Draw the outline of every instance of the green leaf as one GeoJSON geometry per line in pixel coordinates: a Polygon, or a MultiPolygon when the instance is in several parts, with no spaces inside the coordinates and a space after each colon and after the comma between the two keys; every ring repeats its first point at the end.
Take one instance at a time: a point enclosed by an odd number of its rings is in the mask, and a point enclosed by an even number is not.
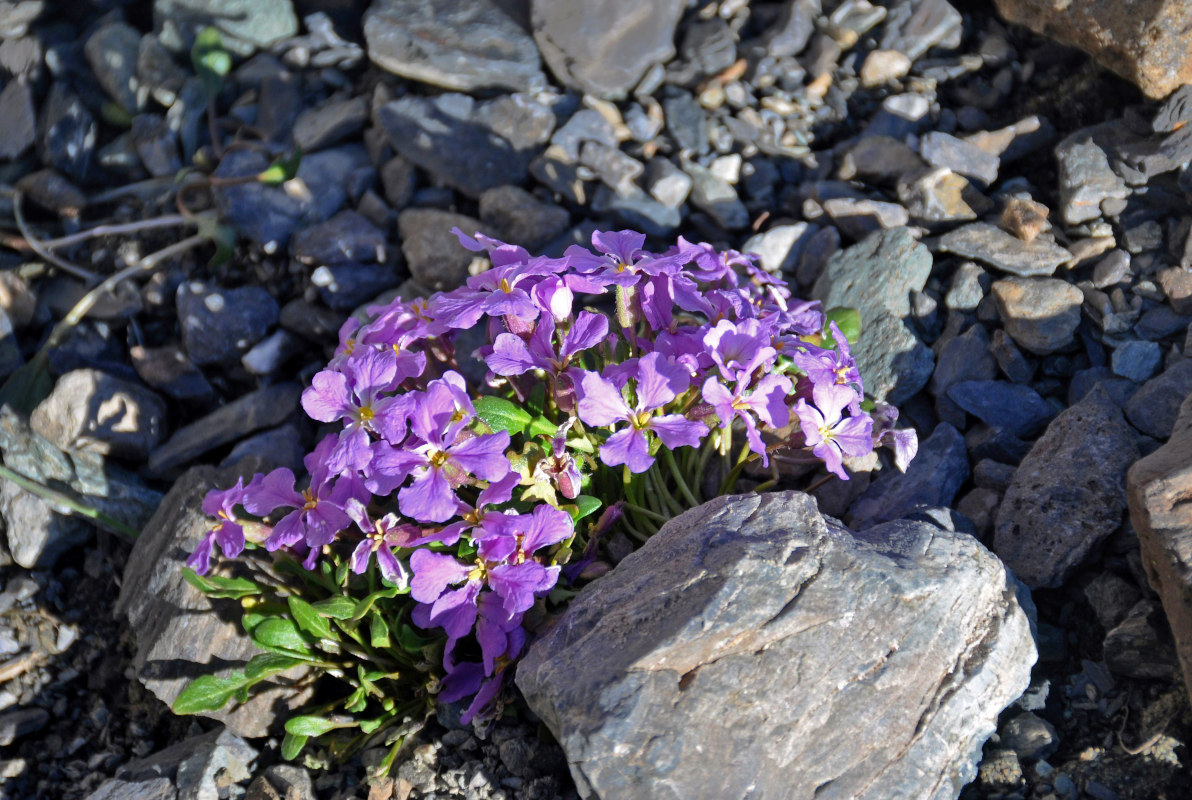
{"type": "Polygon", "coordinates": [[[371,720],[365,720],[360,722],[359,725],[362,733],[367,734],[373,733],[392,717],[388,716],[384,716],[371,720]]]}
{"type": "Polygon", "coordinates": [[[434,642],[434,638],[426,637],[420,634],[410,624],[402,624],[398,631],[398,642],[402,649],[408,653],[416,655],[421,653],[422,648],[434,642]]]}
{"type": "Polygon", "coordinates": [[[338,723],[323,717],[312,715],[300,715],[288,719],[284,726],[287,733],[305,737],[318,736],[340,727],[345,727],[344,723],[338,723]]]}
{"type": "Polygon", "coordinates": [[[53,389],[55,381],[48,368],[48,356],[40,352],[35,357],[15,370],[0,387],[0,405],[7,405],[23,416],[28,417],[41,401],[45,399],[53,389]]]}
{"type": "Polygon", "coordinates": [[[222,89],[224,77],[229,73],[232,67],[232,56],[224,49],[221,36],[217,29],[209,26],[200,31],[191,50],[191,60],[196,73],[201,79],[209,98],[213,99],[222,89]]]}
{"type": "Polygon", "coordinates": [[[356,602],[345,596],[337,595],[315,603],[311,606],[322,616],[331,619],[342,620],[351,618],[355,611],[356,602]]]}
{"type": "Polygon", "coordinates": [[[241,616],[241,625],[244,631],[251,636],[253,630],[262,622],[269,617],[268,615],[255,611],[249,611],[241,616]]]}
{"type": "Polygon", "coordinates": [[[350,619],[352,621],[356,621],[362,619],[369,611],[377,600],[383,598],[390,598],[395,596],[401,591],[400,587],[392,586],[374,592],[366,597],[357,604],[354,612],[350,619]]]}
{"type": "Polygon", "coordinates": [[[390,633],[389,628],[379,612],[374,611],[370,618],[370,643],[373,648],[387,648],[391,646],[390,633]]]}
{"type": "Polygon", "coordinates": [[[529,432],[531,436],[545,436],[552,439],[558,432],[558,426],[551,422],[543,416],[537,416],[532,419],[530,425],[529,432]]]}
{"type": "Polygon", "coordinates": [[[357,688],[348,698],[345,702],[344,709],[348,712],[354,714],[362,712],[367,707],[368,701],[367,691],[363,688],[357,688]]]}
{"type": "Polygon", "coordinates": [[[346,559],[336,568],[335,577],[335,581],[336,585],[341,587],[346,586],[346,583],[350,566],[350,562],[346,559]]]}
{"type": "Polygon", "coordinates": [[[477,415],[494,431],[506,431],[512,435],[523,433],[532,420],[531,415],[525,410],[506,399],[489,395],[478,398],[474,403],[477,415]]]}
{"type": "Polygon", "coordinates": [[[257,180],[261,183],[271,186],[277,186],[295,177],[302,159],[302,152],[300,148],[295,150],[280,157],[273,162],[271,166],[257,175],[257,180]]]}
{"type": "Polygon", "coordinates": [[[286,733],[281,744],[281,753],[283,758],[288,761],[294,760],[305,746],[309,737],[302,735],[298,735],[286,733]]]}
{"type": "Polygon", "coordinates": [[[287,598],[290,611],[294,620],[300,628],[318,639],[338,639],[338,636],[334,634],[328,621],[310,604],[296,596],[292,595],[287,598]]]}
{"type": "Polygon", "coordinates": [[[576,497],[574,502],[578,509],[578,513],[573,519],[577,521],[594,513],[603,505],[601,500],[595,497],[581,494],[576,497]]]}
{"type": "Polygon", "coordinates": [[[825,311],[825,322],[823,330],[824,347],[835,347],[835,341],[828,324],[834,321],[850,344],[858,342],[861,331],[861,316],[859,310],[853,308],[837,307],[825,311]]]}
{"type": "Polygon", "coordinates": [[[253,657],[245,667],[245,677],[255,682],[275,674],[280,673],[305,663],[302,659],[274,653],[262,653],[253,657]]]}
{"type": "Polygon", "coordinates": [[[271,617],[265,619],[253,628],[251,635],[254,642],[263,649],[271,652],[284,651],[303,653],[309,653],[308,641],[301,633],[293,621],[283,618],[271,617]]]}
{"type": "Polygon", "coordinates": [[[202,675],[195,679],[177,696],[171,707],[175,714],[185,715],[216,711],[223,707],[236,691],[244,685],[246,679],[239,673],[234,673],[232,677],[222,678],[212,675],[202,675]]]}

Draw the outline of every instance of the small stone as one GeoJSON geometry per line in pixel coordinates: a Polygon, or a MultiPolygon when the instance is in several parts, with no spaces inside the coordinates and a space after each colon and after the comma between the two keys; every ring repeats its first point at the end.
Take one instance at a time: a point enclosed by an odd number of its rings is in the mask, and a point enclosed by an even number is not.
{"type": "Polygon", "coordinates": [[[1160,606],[1148,598],[1143,598],[1131,607],[1122,621],[1107,633],[1102,645],[1103,657],[1107,666],[1114,674],[1144,680],[1160,680],[1166,682],[1178,680],[1180,670],[1175,648],[1172,644],[1167,621],[1160,606]]]}
{"type": "Polygon", "coordinates": [[[52,169],[43,169],[26,175],[17,182],[17,188],[37,205],[65,217],[77,218],[86,204],[86,196],[75,185],[52,169]]]}
{"type": "Polygon", "coordinates": [[[330,102],[307,109],[298,114],[294,122],[292,133],[295,145],[305,153],[310,153],[338,143],[359,133],[369,117],[367,99],[361,96],[334,102],[330,102]]]}
{"type": "Polygon", "coordinates": [[[690,93],[677,90],[672,90],[664,95],[662,102],[666,128],[680,149],[700,153],[706,152],[708,148],[708,135],[707,116],[696,100],[690,93]]]}
{"type": "Polygon", "coordinates": [[[592,169],[605,185],[623,196],[633,195],[638,188],[636,179],[643,173],[645,168],[642,163],[617,148],[591,141],[585,141],[580,150],[580,163],[592,169]]]}
{"type": "Polygon", "coordinates": [[[84,104],[64,83],[56,82],[50,88],[49,95],[41,110],[40,125],[41,139],[39,152],[45,162],[75,179],[81,179],[85,177],[95,150],[98,133],[94,119],[84,104]]]}
{"type": "Polygon", "coordinates": [[[999,729],[1000,743],[1012,750],[1024,761],[1033,761],[1045,758],[1055,751],[1059,744],[1059,739],[1055,726],[1031,712],[1027,711],[1008,719],[999,729]]]}
{"type": "Polygon", "coordinates": [[[1013,480],[1014,466],[990,459],[985,459],[977,462],[973,469],[973,482],[979,487],[988,489],[1000,493],[1008,489],[1013,480]]]}
{"type": "Polygon", "coordinates": [[[683,170],[692,178],[690,201],[693,206],[708,214],[718,226],[727,231],[739,230],[748,226],[750,221],[749,213],[732,185],[711,173],[708,169],[688,160],[683,165],[683,170]]]}
{"type": "Polygon", "coordinates": [[[31,90],[24,79],[15,79],[8,82],[0,93],[0,160],[15,160],[34,144],[36,139],[36,119],[31,90]]]}
{"type": "Polygon", "coordinates": [[[1007,231],[1025,242],[1033,242],[1039,234],[1051,228],[1047,218],[1050,210],[1044,205],[1029,198],[1011,197],[1006,203],[1000,218],[1000,225],[1007,231]]]}
{"type": "Polygon", "coordinates": [[[183,344],[192,361],[199,365],[224,363],[238,358],[260,340],[278,320],[279,308],[277,302],[262,287],[252,286],[229,290],[195,281],[181,283],[177,291],[176,302],[183,344]]]}
{"type": "Polygon", "coordinates": [[[971,311],[976,309],[984,297],[991,280],[986,272],[978,265],[972,262],[964,262],[957,269],[952,278],[949,289],[944,298],[947,309],[963,311],[971,311]]]}
{"type": "Polygon", "coordinates": [[[1192,314],[1192,269],[1181,267],[1171,267],[1158,271],[1156,278],[1158,284],[1173,309],[1179,314],[1192,314]]]}
{"type": "Polygon", "coordinates": [[[552,203],[546,202],[517,186],[494,187],[482,194],[479,200],[479,215],[481,221],[492,229],[500,232],[501,239],[533,251],[563,233],[570,224],[570,215],[566,209],[552,203]]]}
{"type": "Polygon", "coordinates": [[[614,217],[618,224],[638,230],[650,236],[666,237],[671,236],[681,223],[682,219],[679,209],[666,206],[639,188],[627,196],[618,195],[606,186],[599,185],[591,203],[591,210],[597,214],[608,213],[614,217]]]}
{"type": "Polygon", "coordinates": [[[689,196],[693,182],[690,176],[666,158],[656,157],[649,162],[645,180],[651,196],[668,208],[677,208],[683,204],[689,196]]]}
{"type": "Polygon", "coordinates": [[[250,392],[188,425],[178,429],[166,442],[153,451],[148,461],[148,472],[161,475],[187,463],[207,452],[223,445],[228,444],[256,431],[277,426],[297,411],[301,385],[287,381],[250,392]]]}
{"type": "Polygon", "coordinates": [[[398,274],[390,264],[365,264],[350,262],[328,266],[320,266],[311,274],[311,284],[317,287],[320,299],[330,308],[340,311],[349,311],[377,296],[384,291],[397,285],[399,281],[398,274]]]}
{"type": "Polygon", "coordinates": [[[1150,378],[1158,368],[1162,359],[1162,350],[1157,342],[1133,340],[1122,343],[1114,349],[1111,359],[1111,365],[1114,373],[1135,382],[1140,383],[1150,378]]]}
{"type": "Polygon", "coordinates": [[[765,32],[764,41],[767,54],[772,57],[779,58],[798,55],[806,46],[815,30],[815,19],[820,14],[821,6],[819,0],[794,0],[782,5],[778,18],[770,29],[765,32]]]}
{"type": "Polygon", "coordinates": [[[583,108],[572,115],[565,124],[555,130],[550,139],[551,147],[558,148],[569,161],[578,161],[583,145],[588,142],[601,144],[614,149],[619,146],[615,129],[605,116],[595,109],[583,108]]]}
{"type": "Polygon", "coordinates": [[[1095,288],[1104,289],[1130,280],[1132,276],[1130,254],[1123,250],[1112,250],[1095,264],[1092,274],[1092,283],[1095,288]]]}
{"type": "Polygon", "coordinates": [[[545,80],[537,51],[531,38],[500,3],[489,0],[447,0],[431,3],[414,0],[384,0],[372,4],[362,20],[369,58],[380,67],[403,77],[451,90],[465,92],[489,89],[505,89],[515,91],[535,91],[544,88],[545,80]]]}
{"type": "Polygon", "coordinates": [[[1108,571],[1100,574],[1084,587],[1084,595],[1093,609],[1101,626],[1108,632],[1123,621],[1140,598],[1141,594],[1136,586],[1113,573],[1108,571]]]}
{"type": "Polygon", "coordinates": [[[278,329],[260,341],[241,358],[241,364],[251,375],[268,376],[276,373],[285,362],[299,351],[299,343],[294,335],[283,329],[278,329]]]}
{"type": "Polygon", "coordinates": [[[1149,380],[1132,395],[1125,406],[1126,415],[1132,425],[1145,434],[1159,440],[1165,440],[1172,434],[1181,403],[1192,391],[1192,359],[1183,359],[1149,380]]]}
{"type": "Polygon", "coordinates": [[[912,2],[895,3],[891,8],[885,22],[885,30],[879,42],[879,47],[902,52],[914,61],[933,47],[939,46],[954,48],[959,46],[963,19],[960,13],[946,0],[916,0],[912,2]]]}
{"type": "Polygon", "coordinates": [[[1025,383],[1031,380],[1035,372],[1036,364],[1023,355],[1010,336],[1003,329],[996,329],[990,337],[990,350],[998,364],[999,368],[1008,379],[1016,383],[1025,383]]]}
{"type": "Polygon", "coordinates": [[[913,61],[906,55],[896,50],[875,50],[870,52],[861,66],[859,73],[862,86],[866,88],[874,88],[900,79],[909,73],[913,61]]]}
{"type": "Polygon", "coordinates": [[[298,474],[304,469],[303,461],[307,453],[302,434],[295,425],[287,424],[245,438],[235,445],[224,460],[220,462],[220,468],[238,467],[238,471],[266,472],[283,466],[298,474]]]}
{"type": "Polygon", "coordinates": [[[44,709],[35,707],[12,710],[0,714],[0,746],[8,746],[20,738],[44,729],[50,720],[50,714],[44,709]]]}
{"type": "Polygon", "coordinates": [[[1073,405],[1078,402],[1097,386],[1101,387],[1119,407],[1124,407],[1129,398],[1138,387],[1135,383],[1124,378],[1116,377],[1108,366],[1101,366],[1078,371],[1073,374],[1068,389],[1068,404],[1073,405]]]}
{"type": "Polygon", "coordinates": [[[1059,167],[1059,186],[1061,205],[1061,213],[1066,224],[1073,225],[1099,218],[1102,214],[1101,203],[1110,198],[1125,199],[1130,193],[1124,182],[1111,168],[1106,154],[1089,135],[1078,133],[1066,139],[1056,147],[1056,156],[1059,167]]]}
{"type": "Polygon", "coordinates": [[[149,385],[175,400],[205,402],[214,397],[214,390],[201,371],[190,359],[182,349],[174,345],[167,345],[159,348],[147,348],[136,346],[130,348],[130,357],[139,377],[149,385]]]}
{"type": "Polygon", "coordinates": [[[931,392],[937,396],[946,394],[951,387],[964,381],[992,381],[996,374],[997,365],[989,351],[989,337],[982,325],[976,324],[956,336],[936,343],[937,355],[936,364],[929,387],[931,392]]]}
{"type": "Polygon", "coordinates": [[[375,115],[394,149],[413,163],[448,185],[471,197],[477,197],[489,188],[523,182],[533,153],[516,149],[509,141],[496,133],[479,112],[475,101],[469,95],[446,93],[434,97],[406,96],[385,104],[375,115]]]}
{"type": "Polygon", "coordinates": [[[1026,385],[994,380],[959,381],[947,390],[947,396],[965,410],[995,428],[1000,428],[1019,438],[1027,438],[1041,429],[1055,414],[1055,409],[1035,391],[1026,385]]]}
{"type": "Polygon", "coordinates": [[[882,184],[893,184],[908,173],[920,173],[926,164],[914,150],[898,139],[881,135],[863,135],[842,154],[836,176],[841,180],[858,180],[871,181],[882,184]]]}
{"type": "Polygon", "coordinates": [[[212,26],[219,30],[223,47],[236,54],[246,56],[256,49],[267,50],[271,45],[294,36],[299,31],[298,21],[291,0],[254,0],[253,13],[245,13],[241,0],[154,0],[153,9],[155,26],[162,44],[174,51],[189,51],[198,32],[205,27],[212,26]]]}
{"type": "Polygon", "coordinates": [[[1116,405],[1103,391],[1096,390],[1054,419],[1020,465],[997,513],[993,548],[1019,578],[1032,588],[1058,588],[1084,561],[1090,551],[1116,528],[1126,505],[1123,476],[1139,454],[1135,436],[1116,405]]]}
{"type": "Polygon", "coordinates": [[[908,135],[917,133],[930,123],[929,116],[931,101],[923,95],[914,93],[906,93],[891,96],[882,101],[881,109],[869,121],[863,131],[862,136],[883,135],[899,140],[908,135]]]}
{"type": "Polygon", "coordinates": [[[825,200],[822,204],[823,210],[843,234],[854,240],[860,240],[877,231],[901,228],[909,222],[909,212],[901,205],[880,201],[847,197],[838,197],[825,200]]]}
{"type": "Polygon", "coordinates": [[[167,108],[173,105],[188,77],[187,72],[178,65],[168,51],[154,34],[146,34],[140,38],[136,66],[136,78],[160,105],[167,108]]]}
{"type": "Polygon", "coordinates": [[[152,391],[135,383],[118,379],[96,369],[79,369],[67,373],[58,378],[53,390],[35,409],[29,419],[33,429],[63,450],[83,450],[130,460],[142,460],[160,443],[166,432],[166,408],[164,402],[152,391]]]}
{"type": "Polygon", "coordinates": [[[463,215],[429,208],[412,208],[404,211],[398,216],[398,226],[407,265],[413,279],[427,288],[436,291],[449,291],[463,285],[469,276],[474,254],[462,246],[452,230],[456,226],[469,237],[478,231],[490,235],[495,235],[477,220],[463,215]]]}
{"type": "Polygon", "coordinates": [[[919,152],[923,159],[933,166],[947,168],[954,172],[979,182],[986,187],[993,184],[997,178],[1000,159],[975,145],[945,133],[935,131],[921,137],[919,152]]]}
{"type": "Polygon", "coordinates": [[[141,32],[124,22],[111,22],[98,28],[88,39],[84,47],[84,52],[96,78],[111,98],[126,112],[135,112],[143,106],[147,95],[147,89],[142,87],[137,76],[137,66],[141,41],[141,32]]]}
{"type": "Polygon", "coordinates": [[[635,86],[651,65],[668,61],[675,55],[674,38],[677,24],[685,6],[681,0],[666,0],[645,4],[628,0],[599,0],[586,4],[579,15],[571,4],[534,0],[530,4],[532,33],[544,60],[556,78],[566,86],[598,96],[622,96],[635,86]]]}
{"type": "Polygon", "coordinates": [[[969,478],[969,465],[964,438],[954,427],[946,423],[940,423],[930,436],[920,442],[918,452],[905,473],[893,471],[880,475],[854,503],[846,519],[853,528],[860,530],[888,521],[905,517],[918,508],[950,505],[961,487],[969,478]]]}
{"type": "Polygon", "coordinates": [[[942,251],[979,261],[1011,274],[1024,277],[1054,274],[1058,266],[1070,260],[1072,255],[1068,250],[1042,238],[1026,242],[992,225],[981,222],[973,222],[946,234],[940,239],[939,246],[942,251]]]}
{"type": "Polygon", "coordinates": [[[1080,321],[1080,308],[1084,294],[1070,283],[1055,278],[1023,278],[1015,277],[996,281],[990,289],[1006,331],[1019,345],[1036,354],[1048,354],[1064,348],[1073,342],[1076,329],[1080,321]]]}
{"type": "Polygon", "coordinates": [[[365,262],[384,262],[386,258],[386,237],[379,229],[359,213],[352,210],[343,210],[326,221],[298,231],[292,238],[291,251],[295,259],[308,265],[334,265],[365,262]]]}
{"type": "Polygon", "coordinates": [[[898,182],[897,191],[899,200],[907,209],[911,218],[928,225],[947,222],[960,222],[973,220],[993,206],[992,202],[978,191],[963,177],[944,167],[922,170],[906,175],[898,182]]]}
{"type": "Polygon", "coordinates": [[[743,245],[741,251],[756,254],[763,269],[775,274],[793,275],[797,267],[805,246],[819,228],[804,221],[791,224],[774,226],[749,238],[743,245]]]}

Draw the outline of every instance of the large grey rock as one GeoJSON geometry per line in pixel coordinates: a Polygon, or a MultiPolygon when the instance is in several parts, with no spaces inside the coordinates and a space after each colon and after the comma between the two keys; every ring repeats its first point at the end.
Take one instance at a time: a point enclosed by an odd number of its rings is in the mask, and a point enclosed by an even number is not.
{"type": "Polygon", "coordinates": [[[635,86],[651,65],[667,61],[674,56],[674,32],[685,5],[684,0],[660,0],[644,3],[633,0],[591,0],[582,4],[564,0],[532,0],[530,7],[533,35],[543,58],[557,79],[567,86],[595,95],[620,96],[635,86]]]}
{"type": "Polygon", "coordinates": [[[257,751],[243,739],[225,728],[221,727],[206,733],[191,737],[150,756],[120,766],[116,775],[87,796],[87,800],[203,800],[218,797],[232,785],[246,782],[250,778],[257,759],[257,751]]]}
{"type": "Polygon", "coordinates": [[[994,428],[1003,430],[1021,439],[1036,433],[1055,416],[1057,410],[1032,388],[1026,385],[997,380],[970,380],[959,382],[949,388],[947,396],[962,409],[994,428]]]}
{"type": "Polygon", "coordinates": [[[823,302],[825,308],[844,306],[859,309],[862,320],[862,335],[853,350],[868,393],[876,399],[897,403],[907,399],[926,385],[931,375],[934,356],[908,325],[911,291],[923,291],[932,266],[932,257],[927,248],[915,240],[905,227],[873,234],[857,244],[832,256],[813,288],[812,296],[823,302]]]}
{"type": "Polygon", "coordinates": [[[298,31],[298,21],[291,0],[154,0],[153,8],[155,25],[161,44],[172,50],[189,50],[197,33],[207,26],[215,27],[220,33],[223,45],[229,50],[240,55],[247,55],[255,49],[264,49],[277,42],[295,35],[298,31]]]}
{"type": "MultiPolygon", "coordinates": [[[[170,705],[193,678],[206,674],[225,675],[244,666],[259,651],[239,626],[238,604],[232,603],[228,613],[212,613],[212,602],[182,577],[184,562],[212,525],[199,508],[206,492],[233,484],[236,474],[201,465],[183,473],[143,529],[128,558],[115,613],[127,616],[137,645],[133,665],[139,680],[165,704],[170,705]]],[[[279,675],[243,704],[233,704],[205,715],[221,721],[237,734],[248,738],[265,736],[287,716],[278,709],[297,708],[312,695],[313,688],[294,685],[304,667],[279,675]]]]}
{"type": "Polygon", "coordinates": [[[433,291],[449,291],[462,286],[470,275],[469,266],[477,255],[461,246],[451,229],[458,228],[469,237],[478,232],[493,235],[488,228],[472,217],[432,208],[412,208],[402,212],[397,219],[402,242],[402,247],[411,275],[419,284],[433,291]]]}
{"type": "Polygon", "coordinates": [[[87,368],[70,371],[58,379],[52,392],[34,410],[30,419],[31,427],[63,450],[85,450],[121,458],[141,460],[162,440],[166,431],[166,406],[160,397],[140,384],[119,379],[101,371],[87,368]]]}
{"type": "Polygon", "coordinates": [[[181,283],[176,293],[176,302],[183,344],[191,360],[198,365],[230,362],[242,355],[265,336],[268,330],[279,320],[279,305],[265,289],[259,286],[249,286],[233,289],[193,281],[181,283]]]}
{"type": "Polygon", "coordinates": [[[471,197],[478,197],[485,191],[498,186],[523,183],[533,152],[517,148],[507,139],[497,133],[470,96],[456,93],[446,93],[435,97],[407,96],[387,103],[376,112],[376,117],[395,150],[439,180],[471,197]]]}
{"type": "Polygon", "coordinates": [[[970,471],[964,438],[960,432],[948,423],[940,423],[930,435],[920,443],[918,451],[904,474],[893,470],[880,475],[854,503],[846,519],[854,528],[863,528],[907,516],[919,508],[946,506],[951,504],[960,488],[968,479],[970,471]]]}
{"type": "Polygon", "coordinates": [[[1187,500],[1192,491],[1192,398],[1183,403],[1168,442],[1132,466],[1127,475],[1128,501],[1131,522],[1138,536],[1143,565],[1150,585],[1158,594],[1171,627],[1186,688],[1192,691],[1192,517],[1187,500]]]}
{"type": "Polygon", "coordinates": [[[545,721],[563,747],[582,797],[713,800],[728,798],[952,798],[975,774],[982,743],[994,730],[998,712],[1026,688],[1035,656],[1026,592],[976,540],[921,521],[897,521],[856,534],[819,514],[811,497],[793,492],[718,498],[673,520],[607,576],[583,590],[560,620],[535,643],[519,666],[516,680],[531,708],[545,721]]]}
{"type": "MultiPolygon", "coordinates": [[[[16,414],[5,406],[0,412],[0,447],[5,465],[19,474],[44,484],[67,489],[89,505],[136,530],[154,513],[162,494],[146,487],[136,476],[105,462],[101,455],[91,452],[64,453],[48,440],[33,430],[16,414]]],[[[48,569],[68,550],[87,540],[93,528],[67,508],[49,501],[6,480],[0,480],[0,515],[7,537],[8,549],[17,563],[24,568],[48,569]]]]}
{"type": "Polygon", "coordinates": [[[542,200],[517,186],[510,185],[491,189],[482,194],[479,201],[479,214],[481,221],[497,231],[501,240],[522,246],[532,251],[562,234],[570,224],[570,215],[565,208],[542,200]]]}
{"type": "Polygon", "coordinates": [[[524,91],[541,89],[546,85],[537,50],[531,37],[494,0],[379,0],[365,13],[363,24],[369,58],[379,66],[398,75],[448,89],[465,92],[494,88],[524,91]]]}
{"type": "Polygon", "coordinates": [[[1018,467],[996,516],[993,549],[1029,587],[1057,588],[1077,569],[1095,546],[1119,528],[1126,506],[1125,471],[1140,455],[1135,434],[1126,423],[1120,409],[1104,391],[1098,388],[1054,419],[1018,467]]]}

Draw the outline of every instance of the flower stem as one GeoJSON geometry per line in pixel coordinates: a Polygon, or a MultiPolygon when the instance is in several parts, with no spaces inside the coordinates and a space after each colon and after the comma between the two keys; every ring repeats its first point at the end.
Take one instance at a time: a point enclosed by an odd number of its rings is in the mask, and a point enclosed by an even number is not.
{"type": "Polygon", "coordinates": [[[64,493],[51,488],[31,478],[16,472],[5,466],[0,465],[0,478],[7,479],[47,501],[61,505],[119,534],[131,542],[135,542],[141,536],[138,531],[109,515],[75,499],[64,493]]]}
{"type": "Polygon", "coordinates": [[[684,479],[672,451],[668,448],[663,448],[664,457],[671,471],[671,473],[680,491],[691,505],[693,507],[700,505],[698,500],[684,479]]]}

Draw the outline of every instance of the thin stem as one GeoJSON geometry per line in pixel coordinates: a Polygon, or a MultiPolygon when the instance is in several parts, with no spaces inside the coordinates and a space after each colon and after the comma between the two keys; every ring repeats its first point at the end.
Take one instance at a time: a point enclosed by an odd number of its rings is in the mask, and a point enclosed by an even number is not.
{"type": "Polygon", "coordinates": [[[747,444],[742,447],[740,454],[736,463],[719,487],[718,494],[724,495],[734,488],[739,477],[752,452],[747,444]]]}
{"type": "Polygon", "coordinates": [[[140,533],[126,524],[95,508],[79,501],[62,492],[51,488],[31,478],[16,472],[0,464],[0,477],[7,479],[47,501],[59,504],[112,530],[134,543],[139,538],[140,533]]]}
{"type": "Polygon", "coordinates": [[[680,491],[693,508],[701,504],[686,482],[671,450],[667,448],[663,448],[664,458],[666,460],[672,475],[680,491]]]}
{"type": "Polygon", "coordinates": [[[12,193],[14,216],[19,230],[30,249],[44,260],[68,273],[85,281],[90,285],[99,280],[96,274],[75,265],[55,255],[48,250],[41,241],[36,238],[28,227],[22,211],[22,194],[19,190],[12,193]]]}
{"type": "Polygon", "coordinates": [[[655,520],[662,523],[669,521],[669,518],[647,508],[642,507],[626,501],[624,507],[628,510],[655,520]]]}
{"type": "Polygon", "coordinates": [[[70,235],[54,239],[45,240],[40,242],[41,246],[47,249],[54,249],[71,246],[97,237],[129,234],[154,229],[190,224],[197,224],[195,220],[180,214],[173,214],[154,218],[127,223],[107,225],[101,225],[70,235]]]}

